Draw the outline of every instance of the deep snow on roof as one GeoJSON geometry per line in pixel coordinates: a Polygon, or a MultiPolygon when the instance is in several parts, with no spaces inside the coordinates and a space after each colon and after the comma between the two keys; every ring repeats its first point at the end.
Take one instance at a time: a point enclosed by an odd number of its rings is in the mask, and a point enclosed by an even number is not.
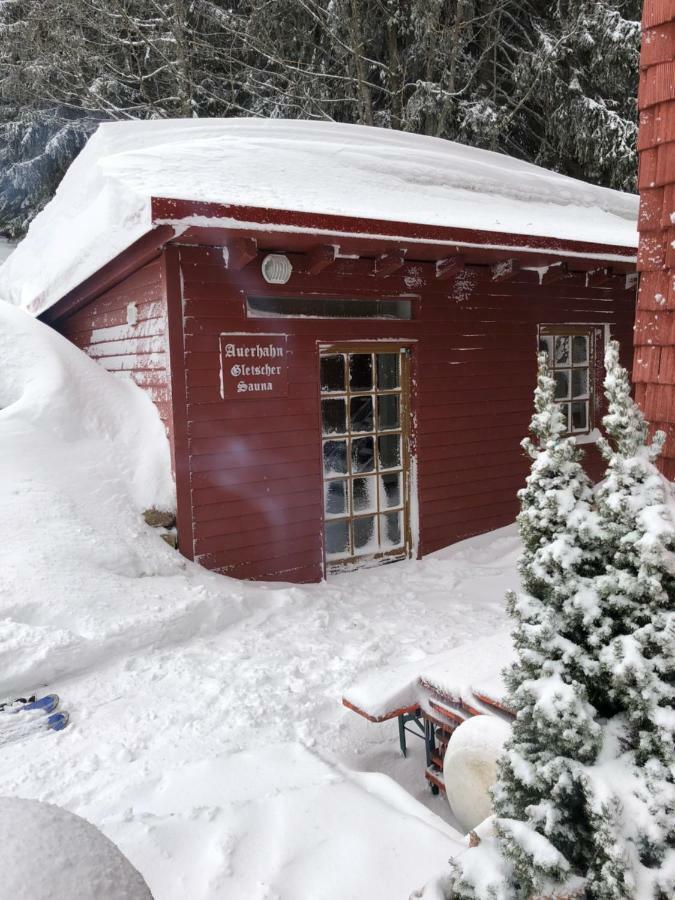
{"type": "Polygon", "coordinates": [[[368,127],[321,122],[238,118],[224,119],[138,121],[102,124],[67,172],[52,202],[34,219],[27,236],[0,271],[0,282],[12,301],[40,313],[152,228],[150,201],[152,196],[327,214],[546,237],[628,247],[637,246],[637,197],[575,180],[510,157],[430,137],[368,127]]]}

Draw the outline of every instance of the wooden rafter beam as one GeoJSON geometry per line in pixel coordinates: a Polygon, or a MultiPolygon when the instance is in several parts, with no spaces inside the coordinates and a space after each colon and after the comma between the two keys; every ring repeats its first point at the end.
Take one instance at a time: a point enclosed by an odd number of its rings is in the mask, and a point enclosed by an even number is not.
{"type": "Polygon", "coordinates": [[[465,268],[465,262],[463,257],[459,256],[451,256],[436,261],[435,268],[436,278],[439,280],[445,280],[452,277],[465,268]]]}
{"type": "Polygon", "coordinates": [[[381,255],[375,259],[373,271],[374,276],[383,277],[389,275],[398,270],[404,265],[405,257],[405,250],[395,250],[381,255]]]}
{"type": "Polygon", "coordinates": [[[520,266],[518,261],[513,258],[494,263],[491,267],[491,277],[494,282],[502,282],[510,280],[518,274],[520,266]]]}
{"type": "Polygon", "coordinates": [[[302,274],[317,275],[335,261],[338,249],[333,245],[317,245],[310,250],[307,254],[301,266],[302,274]]]}
{"type": "Polygon", "coordinates": [[[566,263],[558,263],[547,267],[545,271],[540,274],[540,285],[547,285],[555,283],[570,276],[570,272],[566,263]]]}
{"type": "Polygon", "coordinates": [[[255,238],[238,238],[227,244],[227,268],[233,271],[237,271],[241,269],[257,257],[257,242],[255,238]]]}
{"type": "Polygon", "coordinates": [[[611,268],[607,267],[586,272],[586,287],[597,287],[605,285],[612,279],[613,275],[611,268]]]}

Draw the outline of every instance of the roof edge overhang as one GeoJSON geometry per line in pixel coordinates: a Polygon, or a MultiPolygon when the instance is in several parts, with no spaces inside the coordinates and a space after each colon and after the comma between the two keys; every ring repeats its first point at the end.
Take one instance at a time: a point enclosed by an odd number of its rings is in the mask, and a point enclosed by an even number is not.
{"type": "Polygon", "coordinates": [[[161,254],[165,245],[171,242],[186,242],[195,244],[224,245],[233,234],[262,233],[292,236],[316,235],[317,241],[340,238],[365,242],[372,247],[376,256],[383,244],[389,247],[408,246],[407,260],[411,262],[442,258],[448,255],[483,251],[502,259],[517,258],[536,267],[545,256],[553,262],[583,260],[588,268],[617,263],[623,272],[636,269],[637,247],[577,241],[549,236],[538,236],[439,226],[299,211],[212,203],[153,197],[151,201],[151,229],[101,268],[37,315],[46,321],[54,321],[77,310],[161,254]],[[414,248],[425,251],[418,261],[414,248]]]}

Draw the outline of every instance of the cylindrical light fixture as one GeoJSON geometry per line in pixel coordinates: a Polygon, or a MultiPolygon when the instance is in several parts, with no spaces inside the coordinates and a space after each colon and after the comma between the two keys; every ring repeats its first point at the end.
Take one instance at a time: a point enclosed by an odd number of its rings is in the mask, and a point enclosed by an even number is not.
{"type": "Polygon", "coordinates": [[[292,265],[288,257],[282,254],[269,254],[264,257],[261,266],[261,270],[264,280],[269,284],[286,284],[290,279],[293,269],[292,265]]]}

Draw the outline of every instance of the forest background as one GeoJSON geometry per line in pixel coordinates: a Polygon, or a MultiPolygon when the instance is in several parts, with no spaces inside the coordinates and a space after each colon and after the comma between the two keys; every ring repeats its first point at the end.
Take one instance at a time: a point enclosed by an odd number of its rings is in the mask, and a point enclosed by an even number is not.
{"type": "Polygon", "coordinates": [[[66,169],[99,122],[141,118],[254,116],[330,120],[370,125],[437,136],[512,155],[578,178],[623,190],[636,189],[636,100],[639,51],[640,0],[226,0],[0,0],[0,235],[18,238],[52,195],[66,169]]]}

